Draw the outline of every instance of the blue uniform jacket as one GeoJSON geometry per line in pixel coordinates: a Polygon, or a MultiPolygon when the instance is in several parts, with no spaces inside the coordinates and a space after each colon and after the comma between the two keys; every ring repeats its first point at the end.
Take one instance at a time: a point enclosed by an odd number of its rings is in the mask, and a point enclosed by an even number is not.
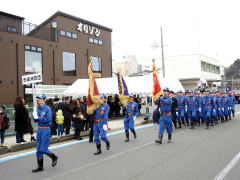
{"type": "Polygon", "coordinates": [[[184,108],[185,109],[186,102],[186,98],[183,96],[178,96],[177,98],[176,96],[178,108],[181,109],[179,108],[184,108]]]}
{"type": "Polygon", "coordinates": [[[139,115],[138,104],[135,102],[129,102],[127,106],[126,112],[126,116],[129,114],[131,114],[135,116],[138,116],[139,115]]]}
{"type": "Polygon", "coordinates": [[[187,99],[187,104],[188,108],[195,109],[197,109],[199,106],[198,100],[196,96],[189,96],[187,99]]]}
{"type": "Polygon", "coordinates": [[[160,97],[158,103],[158,107],[160,107],[161,111],[161,113],[166,112],[171,112],[172,100],[172,98],[168,96],[166,97],[160,97]]]}
{"type": "Polygon", "coordinates": [[[37,111],[38,119],[34,119],[35,122],[38,122],[38,126],[40,127],[51,126],[52,124],[52,115],[51,108],[45,104],[44,105],[37,108],[37,111]]]}
{"type": "Polygon", "coordinates": [[[103,124],[107,124],[109,109],[110,109],[109,106],[105,103],[103,103],[100,107],[96,109],[95,114],[96,112],[95,116],[95,120],[103,119],[103,124]]]}

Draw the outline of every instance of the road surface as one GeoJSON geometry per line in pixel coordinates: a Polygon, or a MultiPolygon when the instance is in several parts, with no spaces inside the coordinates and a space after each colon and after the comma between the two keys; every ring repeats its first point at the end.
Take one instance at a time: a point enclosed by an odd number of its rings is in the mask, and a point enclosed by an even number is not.
{"type": "Polygon", "coordinates": [[[113,133],[108,137],[111,141],[111,150],[107,151],[102,143],[102,154],[98,156],[92,155],[96,150],[94,144],[90,144],[86,141],[80,142],[74,142],[67,143],[61,146],[53,146],[58,149],[52,150],[60,157],[57,166],[53,168],[50,166],[51,162],[49,158],[45,156],[44,163],[44,172],[32,174],[31,169],[37,166],[35,155],[31,152],[26,155],[25,152],[16,156],[4,158],[0,159],[0,176],[2,180],[11,180],[16,179],[21,180],[25,180],[29,179],[33,180],[44,179],[68,180],[77,179],[90,180],[94,179],[99,180],[123,180],[127,179],[134,180],[153,180],[157,179],[170,180],[218,180],[222,179],[233,180],[240,180],[240,140],[240,107],[236,107],[236,117],[232,120],[212,127],[208,130],[201,126],[191,130],[187,127],[174,131],[172,143],[168,144],[165,134],[162,146],[153,142],[157,136],[158,126],[150,124],[149,125],[139,126],[137,130],[138,137],[135,141],[130,135],[130,142],[125,143],[123,131],[113,133]]]}

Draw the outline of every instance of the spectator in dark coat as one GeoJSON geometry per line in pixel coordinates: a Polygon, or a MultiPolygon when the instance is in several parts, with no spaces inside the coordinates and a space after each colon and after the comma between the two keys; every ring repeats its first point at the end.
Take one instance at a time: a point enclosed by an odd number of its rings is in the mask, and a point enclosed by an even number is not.
{"type": "Polygon", "coordinates": [[[60,106],[62,111],[63,111],[64,121],[64,125],[65,133],[67,136],[70,132],[70,129],[73,115],[73,111],[72,107],[70,103],[70,97],[66,97],[64,102],[63,103],[62,102],[60,106]]]}
{"type": "Polygon", "coordinates": [[[31,140],[35,140],[34,136],[33,135],[33,129],[31,123],[31,119],[30,119],[27,107],[26,107],[24,98],[20,96],[18,96],[15,101],[14,107],[15,111],[14,115],[15,121],[16,140],[17,143],[26,142],[24,139],[24,134],[29,133],[30,131],[31,136],[31,140]]]}
{"type": "Polygon", "coordinates": [[[75,125],[75,138],[79,140],[83,140],[82,139],[80,135],[81,130],[82,132],[83,126],[83,122],[86,121],[84,118],[83,114],[79,108],[73,115],[73,121],[75,125]]]}
{"type": "Polygon", "coordinates": [[[114,102],[114,106],[115,116],[118,117],[119,117],[121,108],[119,103],[120,101],[118,95],[115,95],[114,100],[113,104],[114,102]]]}

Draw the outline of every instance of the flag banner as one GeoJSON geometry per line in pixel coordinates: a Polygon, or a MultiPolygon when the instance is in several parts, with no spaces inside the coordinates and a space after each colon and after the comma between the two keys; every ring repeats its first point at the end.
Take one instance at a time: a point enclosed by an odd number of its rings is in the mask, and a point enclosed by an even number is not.
{"type": "Polygon", "coordinates": [[[93,114],[96,109],[101,106],[102,102],[100,98],[97,84],[94,77],[93,78],[92,63],[92,57],[90,57],[90,62],[88,66],[89,85],[88,93],[87,110],[87,114],[93,114]]]}
{"type": "Polygon", "coordinates": [[[157,74],[158,74],[158,71],[154,63],[154,59],[153,62],[153,89],[152,96],[156,101],[161,94],[162,94],[162,90],[159,82],[157,74]]]}
{"type": "Polygon", "coordinates": [[[120,103],[125,106],[126,106],[129,100],[129,94],[127,86],[125,81],[122,75],[120,69],[117,75],[118,81],[119,95],[120,103]]]}

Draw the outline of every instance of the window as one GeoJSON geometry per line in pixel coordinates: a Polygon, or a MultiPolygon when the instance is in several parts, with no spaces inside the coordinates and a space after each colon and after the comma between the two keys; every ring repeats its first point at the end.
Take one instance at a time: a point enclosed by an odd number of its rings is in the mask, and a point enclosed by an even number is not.
{"type": "Polygon", "coordinates": [[[206,71],[209,72],[210,72],[210,64],[206,63],[206,71]]]}
{"type": "Polygon", "coordinates": [[[220,67],[218,65],[216,68],[216,73],[219,74],[220,74],[220,67]]]}
{"type": "Polygon", "coordinates": [[[37,46],[37,51],[40,52],[42,52],[42,48],[38,47],[37,46]]]}
{"type": "Polygon", "coordinates": [[[67,52],[63,52],[63,74],[66,76],[76,76],[76,68],[75,64],[76,60],[76,54],[74,53],[67,52]]]}
{"type": "Polygon", "coordinates": [[[60,35],[62,36],[66,36],[66,32],[64,30],[60,30],[60,35]]]}
{"type": "Polygon", "coordinates": [[[201,61],[201,70],[204,71],[205,71],[205,62],[201,61]]]}
{"type": "Polygon", "coordinates": [[[93,43],[93,38],[89,38],[89,42],[92,43],[93,43]]]}
{"type": "Polygon", "coordinates": [[[102,71],[101,67],[102,68],[101,66],[102,62],[102,59],[99,57],[92,57],[92,71],[95,72],[100,72],[102,71]]]}
{"type": "Polygon", "coordinates": [[[57,28],[57,22],[53,21],[51,24],[52,28],[57,28]]]}
{"type": "Polygon", "coordinates": [[[98,40],[96,39],[94,39],[94,43],[97,44],[98,44],[98,40]]]}
{"type": "Polygon", "coordinates": [[[77,39],[77,34],[76,33],[72,33],[72,37],[73,39],[77,39]]]}
{"type": "Polygon", "coordinates": [[[102,40],[99,40],[99,45],[102,45],[103,44],[102,40]]]}
{"type": "Polygon", "coordinates": [[[15,27],[9,26],[7,28],[8,33],[9,32],[11,32],[16,33],[17,31],[17,29],[15,27]]]}
{"type": "Polygon", "coordinates": [[[71,38],[72,37],[71,32],[66,32],[66,36],[71,38]]]}
{"type": "Polygon", "coordinates": [[[42,48],[34,46],[26,45],[25,46],[25,72],[42,72],[42,48]],[[41,52],[38,52],[35,50],[40,49],[41,49],[41,52]]]}
{"type": "Polygon", "coordinates": [[[214,73],[214,65],[210,65],[211,69],[210,72],[214,73]]]}

